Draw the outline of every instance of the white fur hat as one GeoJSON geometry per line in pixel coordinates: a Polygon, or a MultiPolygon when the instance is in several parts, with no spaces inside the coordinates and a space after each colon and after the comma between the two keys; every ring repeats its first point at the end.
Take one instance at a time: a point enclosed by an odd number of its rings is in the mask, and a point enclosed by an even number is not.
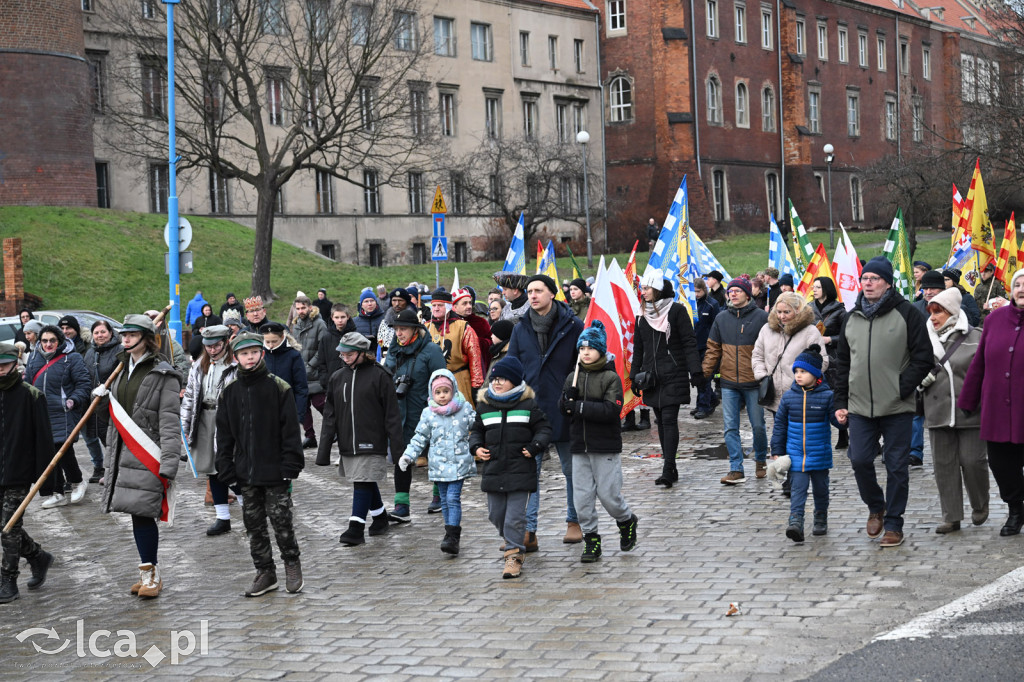
{"type": "Polygon", "coordinates": [[[662,292],[664,285],[664,274],[662,270],[658,268],[652,268],[648,267],[645,271],[640,283],[644,287],[649,287],[662,292]]]}

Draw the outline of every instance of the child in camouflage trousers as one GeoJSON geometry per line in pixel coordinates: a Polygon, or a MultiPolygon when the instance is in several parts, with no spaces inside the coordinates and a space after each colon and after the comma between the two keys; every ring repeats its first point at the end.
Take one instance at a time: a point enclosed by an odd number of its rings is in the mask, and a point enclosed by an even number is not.
{"type": "Polygon", "coordinates": [[[292,524],[291,481],[298,476],[304,465],[300,431],[292,390],[285,381],[269,373],[263,358],[264,351],[262,336],[245,331],[232,341],[232,349],[239,365],[238,377],[222,391],[217,413],[217,448],[216,467],[219,479],[228,485],[240,483],[244,500],[243,519],[250,542],[250,551],[258,574],[245,596],[256,597],[277,589],[276,571],[267,528],[267,517],[273,526],[278,547],[285,565],[287,592],[299,592],[303,585],[298,546],[292,524]]]}

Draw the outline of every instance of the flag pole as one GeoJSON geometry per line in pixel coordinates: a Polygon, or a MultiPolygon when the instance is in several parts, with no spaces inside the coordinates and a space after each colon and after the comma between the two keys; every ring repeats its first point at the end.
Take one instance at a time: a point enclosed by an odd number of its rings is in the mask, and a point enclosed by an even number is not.
{"type": "MultiPolygon", "coordinates": [[[[54,456],[35,484],[31,487],[28,493],[3,529],[2,533],[8,533],[21,517],[29,504],[71,445],[75,441],[87,422],[93,415],[97,409],[102,397],[94,396],[86,412],[68,436],[64,443],[54,456]]],[[[108,391],[113,382],[125,366],[122,361],[114,369],[103,385],[108,391]]],[[[174,304],[169,304],[158,315],[154,322],[161,321],[171,310],[174,304]]]]}

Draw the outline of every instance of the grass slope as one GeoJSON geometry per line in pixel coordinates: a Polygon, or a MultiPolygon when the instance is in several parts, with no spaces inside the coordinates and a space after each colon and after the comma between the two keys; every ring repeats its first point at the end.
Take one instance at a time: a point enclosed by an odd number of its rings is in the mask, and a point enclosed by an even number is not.
{"type": "MultiPolygon", "coordinates": [[[[164,272],[164,216],[84,208],[22,207],[0,207],[0,237],[22,237],[26,290],[43,298],[45,308],[88,308],[120,319],[125,313],[160,307],[167,298],[167,278],[164,272]]],[[[272,265],[272,284],[279,299],[271,306],[270,317],[282,320],[296,290],[313,296],[319,287],[326,287],[331,300],[355,304],[362,287],[383,283],[390,288],[416,281],[434,285],[434,264],[372,268],[335,263],[285,243],[275,241],[272,265]]],[[[191,216],[195,273],[181,276],[182,310],[198,289],[218,308],[229,290],[244,298],[250,289],[254,233],[250,229],[228,220],[191,216]]],[[[731,274],[753,273],[767,265],[767,234],[737,236],[708,245],[731,274]]],[[[489,276],[501,266],[500,262],[458,263],[461,283],[473,285],[480,295],[494,284],[489,276]]],[[[921,236],[915,259],[925,259],[934,265],[944,262],[949,248],[948,235],[934,233],[921,236]]],[[[885,231],[850,234],[863,259],[880,253],[885,231]]],[[[455,263],[441,263],[441,284],[450,287],[455,263]]],[[[560,259],[561,277],[569,277],[568,259],[560,259]]],[[[638,271],[643,272],[648,254],[638,253],[638,271]]],[[[827,240],[827,233],[814,233],[811,241],[827,240]]],[[[624,267],[628,253],[614,255],[624,267]]],[[[585,268],[585,255],[576,258],[585,268]]]]}

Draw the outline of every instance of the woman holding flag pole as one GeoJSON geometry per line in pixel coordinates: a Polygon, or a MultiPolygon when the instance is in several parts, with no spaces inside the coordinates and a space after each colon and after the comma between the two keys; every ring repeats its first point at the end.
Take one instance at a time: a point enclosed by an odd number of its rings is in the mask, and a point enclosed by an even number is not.
{"type": "MultiPolygon", "coordinates": [[[[140,557],[140,579],[131,587],[131,594],[146,598],[156,598],[163,588],[157,561],[159,535],[156,520],[170,521],[173,516],[173,491],[171,484],[178,468],[181,439],[179,415],[182,380],[180,373],[159,356],[155,323],[146,315],[130,314],[125,317],[121,338],[124,350],[121,356],[123,368],[109,389],[112,430],[109,435],[105,466],[104,512],[131,513],[134,536],[140,557]]],[[[94,390],[93,396],[102,396],[108,392],[102,385],[94,390]]]]}

